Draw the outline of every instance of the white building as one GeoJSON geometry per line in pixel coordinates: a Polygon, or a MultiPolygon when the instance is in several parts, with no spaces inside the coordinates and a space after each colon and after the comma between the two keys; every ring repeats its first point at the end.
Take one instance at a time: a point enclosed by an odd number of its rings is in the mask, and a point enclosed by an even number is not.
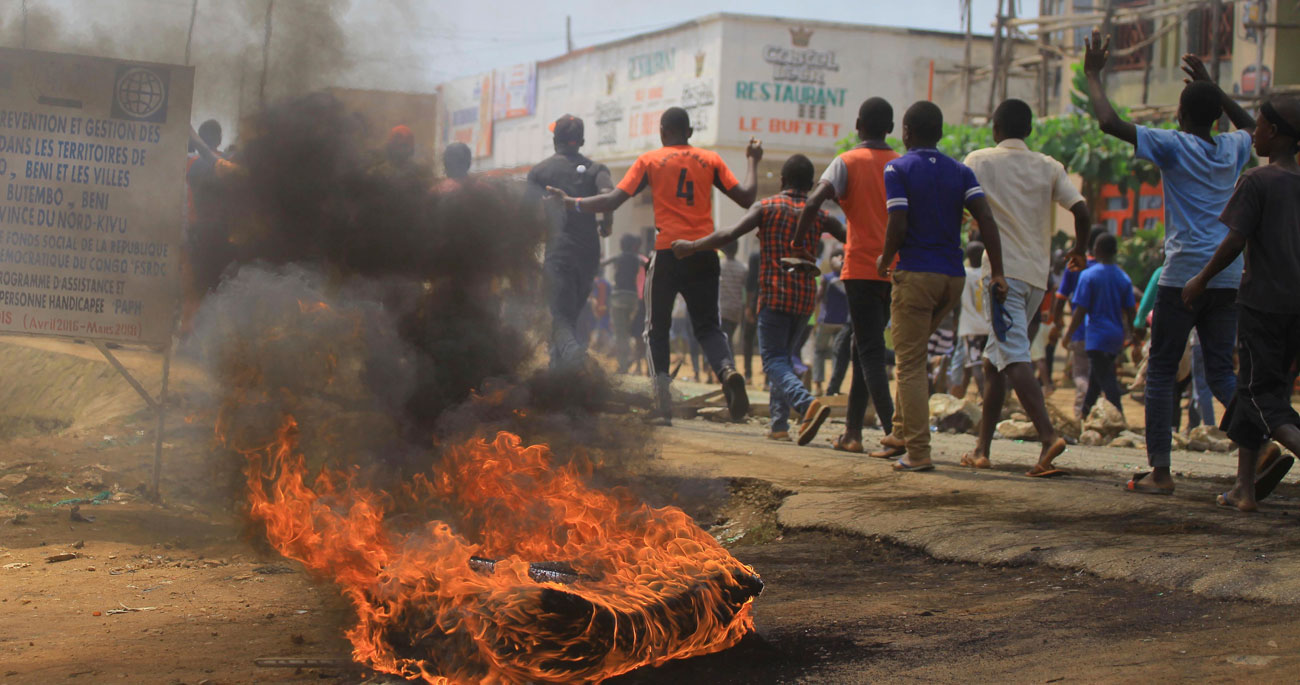
{"type": "MultiPolygon", "coordinates": [[[[987,105],[989,79],[977,80],[968,97],[961,84],[966,45],[964,34],[888,27],[819,22],[722,13],[709,15],[674,27],[576,51],[553,59],[457,80],[440,86],[443,144],[460,139],[476,151],[475,171],[524,174],[531,165],[553,153],[548,124],[567,112],[583,118],[586,124],[585,154],[610,166],[616,182],[640,153],[659,147],[658,120],[663,110],[677,105],[689,110],[695,131],[691,144],[716,150],[743,181],[745,148],[751,136],[762,139],[766,153],[759,169],[759,198],[779,191],[779,168],[789,155],[802,152],[814,161],[818,175],[835,155],[837,141],[853,134],[858,105],[869,96],[881,96],[893,103],[900,134],[902,113],[913,101],[930,98],[942,107],[949,120],[959,121],[967,105],[982,112],[987,105]]],[[[623,232],[640,232],[654,226],[648,191],[615,213],[615,235],[607,244],[607,252],[623,232]]],[[[720,229],[735,221],[743,211],[715,191],[714,222],[720,229]]],[[[972,41],[972,64],[989,64],[992,38],[977,35],[972,41]]],[[[1009,92],[1034,103],[1035,80],[1011,80],[1009,92]]],[[[1018,56],[1034,49],[1023,43],[1016,45],[1018,56]]]]}

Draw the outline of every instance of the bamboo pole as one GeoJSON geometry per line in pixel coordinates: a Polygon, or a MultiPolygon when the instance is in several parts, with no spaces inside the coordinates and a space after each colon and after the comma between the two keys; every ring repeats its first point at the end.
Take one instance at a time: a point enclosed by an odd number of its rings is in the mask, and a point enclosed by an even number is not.
{"type": "Polygon", "coordinates": [[[187,35],[185,50],[184,63],[187,67],[191,62],[191,53],[192,41],[197,14],[198,4],[199,0],[193,0],[187,35]]]}
{"type": "Polygon", "coordinates": [[[990,117],[996,103],[997,88],[1000,76],[1001,64],[1001,53],[1005,20],[1004,11],[1005,0],[998,0],[994,39],[992,49],[991,74],[985,115],[990,117]]]}
{"type": "Polygon", "coordinates": [[[971,117],[971,89],[973,77],[972,71],[973,67],[972,60],[972,0],[962,0],[964,8],[965,37],[964,46],[964,61],[962,66],[963,110],[963,123],[970,123],[971,117]]]}

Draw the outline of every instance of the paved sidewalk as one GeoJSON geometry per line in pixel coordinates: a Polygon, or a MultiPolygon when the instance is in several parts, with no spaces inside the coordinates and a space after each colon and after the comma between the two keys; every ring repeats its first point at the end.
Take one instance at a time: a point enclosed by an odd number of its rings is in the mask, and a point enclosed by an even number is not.
{"type": "MultiPolygon", "coordinates": [[[[1021,475],[1037,459],[1037,444],[999,440],[994,442],[994,470],[976,473],[957,464],[974,439],[969,436],[935,435],[935,472],[899,474],[892,471],[889,462],[832,451],[827,442],[840,428],[829,424],[813,444],[807,448],[765,440],[761,424],[718,424],[693,419],[656,432],[665,470],[702,476],[759,478],[792,492],[777,513],[784,526],[840,529],[914,546],[939,559],[995,564],[1039,564],[1146,583],[1165,589],[1187,590],[1214,597],[1300,604],[1300,492],[1292,475],[1257,515],[1216,508],[1212,495],[1226,489],[1234,470],[1232,454],[1177,452],[1173,459],[1180,486],[1172,498],[1128,494],[1122,486],[1134,471],[1145,469],[1145,456],[1136,449],[1073,447],[1056,462],[1072,476],[1044,481],[1021,475]]],[[[874,446],[881,433],[868,433],[868,445],[874,446]]]]}

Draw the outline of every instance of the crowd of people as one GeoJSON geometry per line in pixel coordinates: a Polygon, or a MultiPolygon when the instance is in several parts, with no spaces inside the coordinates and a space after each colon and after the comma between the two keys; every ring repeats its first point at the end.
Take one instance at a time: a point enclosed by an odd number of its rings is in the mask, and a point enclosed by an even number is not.
{"type": "Polygon", "coordinates": [[[690,146],[687,112],[670,108],[661,121],[662,148],[643,155],[615,188],[587,195],[549,187],[572,215],[608,213],[648,186],[653,195],[657,239],[647,264],[645,331],[660,423],[671,423],[669,344],[674,304],[680,294],[693,333],[738,419],[747,406],[745,377],[735,369],[734,339],[743,346],[750,317],[772,402],[768,437],[808,444],[830,416],[822,392],[836,393],[849,365],[826,362],[852,359],[845,431],[832,442],[836,450],[865,453],[862,431],[869,401],[885,434],[873,456],[890,459],[898,472],[932,470],[928,400],[940,377],[960,396],[975,382],[983,404],[975,442],[960,464],[981,470],[991,466],[994,434],[1009,390],[1014,392],[1041,441],[1039,460],[1025,475],[1042,478],[1064,474],[1054,463],[1067,447],[1045,404],[1054,349],[1062,338],[1072,363],[1066,374],[1076,388],[1075,415],[1083,419],[1100,400],[1123,412],[1117,367],[1127,347],[1147,350],[1134,391],[1141,387],[1149,468],[1126,484],[1135,493],[1171,494],[1170,447],[1182,392],[1195,379],[1192,405],[1197,420],[1213,424],[1212,396],[1228,407],[1221,426],[1240,449],[1238,484],[1218,498],[1220,505],[1253,511],[1293,463],[1275,443],[1300,452],[1300,418],[1290,404],[1300,351],[1300,312],[1287,296],[1300,263],[1300,176],[1296,164],[1300,108],[1295,99],[1275,98],[1261,105],[1259,122],[1217,86],[1196,56],[1184,57],[1188,83],[1180,97],[1176,130],[1137,125],[1116,113],[1101,80],[1110,49],[1094,31],[1083,59],[1095,116],[1102,131],[1127,143],[1162,172],[1167,216],[1164,264],[1141,293],[1117,262],[1119,238],[1094,226],[1087,202],[1059,162],[1026,146],[1034,115],[1025,102],[1008,98],[990,119],[995,146],[955,160],[939,151],[944,115],[931,101],[915,102],[901,117],[901,156],[885,140],[895,129],[893,108],[880,97],[862,103],[856,123],[859,144],[840,155],[817,177],[811,160],[796,153],[782,164],[780,193],[755,202],[753,179],[762,144],[751,140],[745,183],[739,182],[714,153],[690,146]],[[714,231],[711,221],[711,186],[748,210],[737,223],[714,231]],[[1074,246],[1054,260],[1051,242],[1056,205],[1072,214],[1074,246]],[[736,292],[745,270],[733,256],[737,239],[757,231],[759,250],[749,269],[748,299],[736,292]],[[813,356],[810,370],[800,354],[811,334],[813,356]],[[843,224],[823,208],[829,200],[843,210],[843,224]],[[1253,149],[1267,163],[1245,172],[1253,149]],[[843,244],[826,253],[824,234],[843,244]],[[1214,131],[1225,116],[1236,131],[1214,131]],[[890,391],[889,364],[895,366],[896,393],[890,391]]]}
{"type": "MultiPolygon", "coordinates": [[[[1039,436],[1039,458],[1025,475],[1041,479],[1065,474],[1055,463],[1070,442],[1054,423],[1047,404],[1058,343],[1071,359],[1063,375],[1075,386],[1074,416],[1083,419],[1103,400],[1123,414],[1122,394],[1141,394],[1149,468],[1126,484],[1135,493],[1166,495],[1175,491],[1169,454],[1184,391],[1191,389],[1194,422],[1214,423],[1214,398],[1227,407],[1221,427],[1240,448],[1237,484],[1217,503],[1250,512],[1282,479],[1300,451],[1300,418],[1290,404],[1300,355],[1300,269],[1300,172],[1296,159],[1300,128],[1300,100],[1278,96],[1261,104],[1258,121],[1217,86],[1196,56],[1184,56],[1187,84],[1180,97],[1176,130],[1138,125],[1122,117],[1107,99],[1102,76],[1110,49],[1095,30],[1086,44],[1084,68],[1094,115],[1102,131],[1127,143],[1162,172],[1166,214],[1164,262],[1140,292],[1117,262],[1120,240],[1100,227],[1061,163],[1027,146],[1035,115],[1021,99],[1005,99],[990,117],[994,146],[954,160],[937,149],[945,131],[943,111],[930,101],[915,102],[897,122],[892,104],[876,96],[861,103],[855,125],[858,142],[818,173],[809,157],[795,153],[781,164],[779,193],[757,198],[761,141],[750,139],[742,182],[715,152],[693,146],[690,117],[682,107],[665,110],[660,121],[661,148],[642,154],[617,184],[607,167],[583,155],[584,122],[568,114],[551,125],[555,154],[531,168],[527,181],[551,229],[543,261],[552,367],[576,369],[590,363],[590,340],[601,338],[620,373],[644,370],[653,380],[655,423],[672,424],[672,383],[685,359],[718,383],[733,421],[747,417],[755,347],[770,396],[768,438],[808,445],[832,414],[827,399],[849,381],[844,431],[832,440],[833,449],[891,460],[897,472],[933,470],[929,400],[936,390],[964,398],[973,382],[981,400],[975,442],[959,463],[974,470],[992,467],[995,430],[1011,390],[1039,436]],[[614,213],[633,196],[649,190],[654,214],[653,245],[634,233],[621,236],[617,253],[602,260],[600,238],[610,236],[614,213]],[[736,223],[714,230],[714,189],[746,211],[736,223]],[[1126,391],[1115,372],[1127,349],[1144,351],[1136,379],[1126,391]],[[1073,246],[1052,252],[1057,206],[1071,215],[1073,246]],[[863,444],[870,409],[884,432],[875,450],[863,444]],[[745,263],[736,257],[740,237],[756,232],[758,248],[745,263]],[[905,150],[900,154],[886,140],[897,131],[905,150]],[[1244,172],[1254,148],[1261,165],[1244,172]],[[842,211],[843,222],[825,208],[830,201],[842,211]],[[1214,129],[1225,116],[1236,130],[1214,129]]],[[[433,195],[453,192],[466,181],[472,161],[469,147],[454,143],[443,152],[444,180],[413,166],[410,130],[393,128],[373,172],[413,178],[433,195]]],[[[219,127],[210,121],[193,136],[199,151],[188,174],[192,191],[191,251],[212,251],[204,217],[221,214],[209,199],[210,181],[224,173],[219,127]]],[[[191,280],[199,291],[212,285],[219,274],[196,273],[191,280]]]]}

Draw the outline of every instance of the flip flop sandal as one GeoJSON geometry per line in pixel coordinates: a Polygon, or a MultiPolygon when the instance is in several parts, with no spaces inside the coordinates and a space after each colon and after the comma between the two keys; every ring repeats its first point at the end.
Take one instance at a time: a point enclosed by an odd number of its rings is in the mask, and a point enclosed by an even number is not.
{"type": "MultiPolygon", "coordinates": [[[[1060,476],[1065,476],[1069,475],[1067,471],[1059,469],[1051,469],[1039,472],[1029,471],[1024,474],[1028,477],[1035,478],[1052,478],[1060,476]]],[[[1129,485],[1133,485],[1131,481],[1129,485]]]]}
{"type": "Polygon", "coordinates": [[[930,471],[934,469],[933,463],[921,465],[912,465],[908,464],[901,459],[894,462],[893,469],[899,472],[917,472],[930,471]]]}
{"type": "Polygon", "coordinates": [[[973,453],[968,452],[961,457],[960,464],[963,466],[976,469],[987,469],[991,468],[991,464],[984,466],[977,465],[977,461],[973,453]]]}
{"type": "Polygon", "coordinates": [[[820,428],[830,416],[831,410],[830,406],[821,406],[816,414],[810,421],[803,425],[796,440],[796,444],[800,446],[805,446],[812,442],[820,428]]]}
{"type": "Polygon", "coordinates": [[[1152,472],[1139,472],[1127,483],[1126,488],[1127,491],[1138,494],[1159,495],[1167,496],[1172,494],[1175,490],[1146,485],[1140,485],[1137,483],[1152,472]]]}
{"type": "MultiPolygon", "coordinates": [[[[1049,468],[1043,471],[1038,471],[1030,470],[1024,475],[1034,478],[1050,478],[1068,475],[1066,471],[1049,465],[1049,468]]],[[[1051,446],[1050,451],[1055,452],[1051,457],[1053,460],[1064,454],[1067,448],[1067,444],[1064,439],[1058,439],[1058,441],[1051,446]]]]}
{"type": "Polygon", "coordinates": [[[1271,461],[1255,480],[1255,492],[1256,500],[1260,501],[1269,496],[1280,483],[1294,464],[1295,458],[1288,455],[1271,461]]]}
{"type": "Polygon", "coordinates": [[[1255,513],[1255,510],[1248,511],[1242,510],[1232,503],[1226,497],[1227,493],[1223,493],[1216,495],[1216,506],[1219,508],[1245,513],[1255,513]]]}
{"type": "Polygon", "coordinates": [[[870,457],[887,460],[892,460],[898,457],[905,455],[907,451],[905,447],[887,447],[882,450],[869,453],[870,457]]]}

